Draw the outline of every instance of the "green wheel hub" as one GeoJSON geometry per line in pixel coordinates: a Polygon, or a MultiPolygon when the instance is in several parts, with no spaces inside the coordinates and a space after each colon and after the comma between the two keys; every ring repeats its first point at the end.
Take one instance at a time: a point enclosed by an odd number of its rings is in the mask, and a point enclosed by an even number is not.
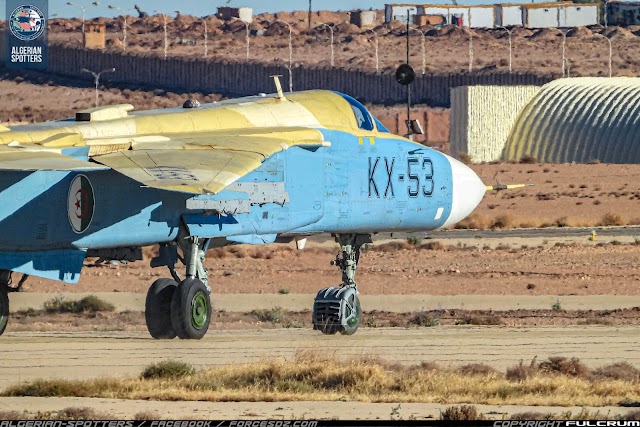
{"type": "Polygon", "coordinates": [[[350,302],[351,307],[351,311],[348,315],[347,325],[350,327],[355,327],[360,324],[361,318],[362,313],[359,301],[356,297],[354,297],[350,302]]]}
{"type": "Polygon", "coordinates": [[[192,299],[191,306],[191,323],[194,328],[199,330],[206,326],[208,308],[206,295],[201,291],[197,291],[194,295],[192,299]]]}

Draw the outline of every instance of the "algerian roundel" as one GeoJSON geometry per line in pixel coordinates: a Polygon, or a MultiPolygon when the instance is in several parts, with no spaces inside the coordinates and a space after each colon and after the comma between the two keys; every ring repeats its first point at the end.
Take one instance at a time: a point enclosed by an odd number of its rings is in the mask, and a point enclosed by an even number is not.
{"type": "Polygon", "coordinates": [[[75,232],[80,233],[84,232],[89,226],[92,220],[94,212],[94,194],[92,186],[88,178],[84,175],[77,175],[71,183],[68,195],[68,217],[71,225],[75,232]]]}

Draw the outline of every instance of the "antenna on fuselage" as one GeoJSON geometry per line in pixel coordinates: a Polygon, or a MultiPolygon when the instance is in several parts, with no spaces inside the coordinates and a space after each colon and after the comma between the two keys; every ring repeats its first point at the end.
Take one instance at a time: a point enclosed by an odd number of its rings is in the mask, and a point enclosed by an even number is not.
{"type": "Polygon", "coordinates": [[[286,100],[282,88],[281,83],[279,79],[282,75],[273,75],[269,77],[273,77],[277,92],[278,98],[278,99],[282,100],[286,100]]]}

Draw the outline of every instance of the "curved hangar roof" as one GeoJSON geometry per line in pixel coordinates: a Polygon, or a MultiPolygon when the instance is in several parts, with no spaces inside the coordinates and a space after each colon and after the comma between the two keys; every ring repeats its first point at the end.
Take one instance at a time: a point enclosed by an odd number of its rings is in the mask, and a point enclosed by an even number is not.
{"type": "Polygon", "coordinates": [[[598,160],[607,163],[640,163],[640,78],[620,78],[567,78],[554,81],[544,86],[522,111],[516,121],[507,140],[503,154],[503,160],[519,160],[526,155],[534,156],[540,162],[587,162],[598,160]]]}

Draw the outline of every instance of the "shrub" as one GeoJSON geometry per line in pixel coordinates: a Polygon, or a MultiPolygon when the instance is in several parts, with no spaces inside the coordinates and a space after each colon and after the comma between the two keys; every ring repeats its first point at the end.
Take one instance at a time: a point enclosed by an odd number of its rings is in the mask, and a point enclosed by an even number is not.
{"type": "Polygon", "coordinates": [[[73,313],[114,311],[115,307],[114,305],[102,300],[93,294],[76,301],[65,300],[64,297],[59,296],[45,302],[43,306],[44,310],[48,313],[73,313]]]}
{"type": "Polygon", "coordinates": [[[439,325],[439,317],[433,314],[424,312],[423,313],[419,313],[413,316],[409,321],[410,324],[426,327],[433,327],[439,325]]]}
{"type": "Polygon", "coordinates": [[[617,226],[624,225],[624,222],[620,216],[616,214],[612,213],[606,213],[602,218],[599,225],[604,226],[617,226]]]}
{"type": "Polygon", "coordinates": [[[610,365],[603,366],[594,370],[593,375],[598,378],[602,378],[619,380],[640,382],[640,370],[636,368],[627,362],[618,362],[610,365]]]}
{"type": "Polygon", "coordinates": [[[459,373],[463,375],[486,375],[495,374],[497,371],[493,368],[485,364],[479,363],[471,363],[473,364],[462,365],[458,370],[459,373]]]}
{"type": "Polygon", "coordinates": [[[145,379],[164,378],[175,378],[184,377],[195,373],[195,368],[189,364],[183,362],[172,360],[168,360],[149,365],[142,371],[141,377],[145,379]]]}
{"type": "Polygon", "coordinates": [[[452,406],[447,408],[443,411],[441,411],[440,420],[458,420],[462,421],[471,420],[483,420],[484,416],[477,410],[475,406],[469,405],[461,405],[457,406],[452,406]]]}
{"type": "Polygon", "coordinates": [[[540,363],[538,368],[542,371],[557,373],[564,375],[576,377],[590,377],[590,371],[579,359],[575,358],[569,359],[565,357],[549,357],[549,359],[540,363]]]}
{"type": "Polygon", "coordinates": [[[537,163],[537,159],[534,157],[528,154],[526,154],[521,157],[520,162],[522,164],[533,164],[537,163]]]}
{"type": "Polygon", "coordinates": [[[260,321],[265,322],[270,322],[273,324],[279,323],[282,319],[281,307],[276,307],[271,309],[266,309],[252,310],[251,313],[253,315],[260,321]]]}

